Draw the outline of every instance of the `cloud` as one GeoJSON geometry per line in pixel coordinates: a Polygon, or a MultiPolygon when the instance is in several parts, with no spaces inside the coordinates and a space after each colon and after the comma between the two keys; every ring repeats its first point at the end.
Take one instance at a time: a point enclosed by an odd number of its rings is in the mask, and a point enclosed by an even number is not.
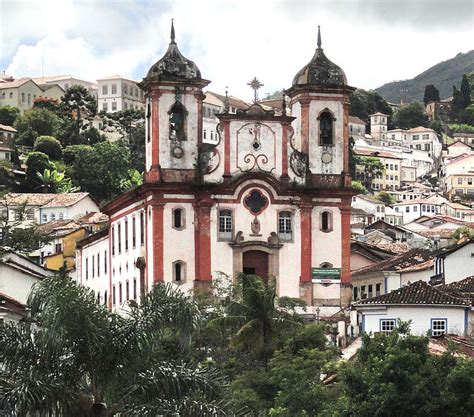
{"type": "Polygon", "coordinates": [[[209,88],[222,93],[227,85],[231,94],[250,100],[252,93],[246,83],[256,75],[265,85],[261,90],[262,94],[289,87],[294,74],[312,58],[316,44],[317,24],[322,26],[323,46],[328,57],[344,69],[351,85],[364,88],[374,88],[388,81],[412,77],[440,61],[472,48],[473,30],[472,2],[461,0],[354,0],[348,1],[306,0],[199,0],[139,0],[65,0],[59,1],[3,0],[0,25],[2,49],[0,65],[16,76],[32,76],[41,74],[41,50],[44,57],[45,75],[71,73],[92,80],[117,73],[141,79],[152,64],[162,56],[168,46],[170,18],[174,17],[179,48],[186,57],[195,61],[204,76],[213,81],[209,88]]]}

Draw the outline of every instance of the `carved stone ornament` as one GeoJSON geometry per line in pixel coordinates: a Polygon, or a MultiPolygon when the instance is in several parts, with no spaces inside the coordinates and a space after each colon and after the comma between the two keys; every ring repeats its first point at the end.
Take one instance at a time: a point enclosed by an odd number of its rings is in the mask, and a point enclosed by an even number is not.
{"type": "Polygon", "coordinates": [[[295,175],[302,178],[306,176],[308,165],[308,155],[297,150],[294,150],[291,155],[290,160],[290,164],[291,168],[295,175]]]}
{"type": "Polygon", "coordinates": [[[260,223],[256,215],[252,221],[251,226],[252,235],[259,235],[260,231],[260,223]]]}
{"type": "Polygon", "coordinates": [[[322,162],[326,164],[330,163],[332,160],[332,155],[330,153],[326,152],[324,152],[321,157],[322,162]]]}
{"type": "Polygon", "coordinates": [[[234,243],[237,244],[239,244],[243,242],[244,240],[243,232],[242,231],[238,231],[234,239],[234,243]]]}
{"type": "Polygon", "coordinates": [[[270,245],[278,245],[280,242],[280,240],[276,232],[271,232],[270,235],[267,240],[270,245]]]}
{"type": "Polygon", "coordinates": [[[262,212],[268,205],[268,200],[258,189],[254,189],[245,197],[244,201],[244,205],[250,212],[256,216],[262,212]]]}
{"type": "Polygon", "coordinates": [[[205,175],[209,174],[215,171],[218,167],[220,163],[221,157],[220,159],[220,154],[218,150],[215,145],[207,144],[202,144],[200,151],[199,149],[198,159],[199,169],[202,174],[205,175]]]}

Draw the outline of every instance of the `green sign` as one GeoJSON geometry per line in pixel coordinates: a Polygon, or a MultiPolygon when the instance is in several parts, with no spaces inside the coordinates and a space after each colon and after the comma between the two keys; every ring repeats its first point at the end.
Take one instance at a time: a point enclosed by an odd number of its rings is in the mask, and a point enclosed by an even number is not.
{"type": "Polygon", "coordinates": [[[312,268],[312,278],[321,279],[340,279],[340,268],[312,268]]]}

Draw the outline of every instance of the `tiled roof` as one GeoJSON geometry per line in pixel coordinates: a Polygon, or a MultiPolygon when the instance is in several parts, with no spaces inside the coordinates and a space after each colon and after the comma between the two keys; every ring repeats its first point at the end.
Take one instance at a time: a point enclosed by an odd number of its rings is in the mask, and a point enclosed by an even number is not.
{"type": "MultiPolygon", "coordinates": [[[[235,107],[237,109],[248,109],[249,105],[242,100],[233,96],[229,96],[228,98],[229,100],[229,104],[231,107],[235,107]]],[[[223,102],[225,101],[225,96],[220,94],[215,93],[207,90],[206,94],[209,94],[208,93],[213,95],[223,102]]]]}
{"type": "Polygon", "coordinates": [[[361,124],[366,125],[366,122],[355,116],[349,116],[349,123],[356,124],[361,124]]]}
{"type": "Polygon", "coordinates": [[[404,253],[373,265],[370,265],[356,270],[352,272],[352,276],[358,276],[373,272],[392,271],[402,271],[423,263],[433,258],[433,256],[427,251],[423,249],[411,249],[404,253]]]}
{"type": "Polygon", "coordinates": [[[420,280],[402,287],[389,293],[360,301],[355,304],[358,305],[435,305],[458,306],[470,306],[471,302],[466,298],[452,295],[437,288],[432,286],[425,282],[420,280]]]}
{"type": "Polygon", "coordinates": [[[444,256],[452,253],[455,252],[460,249],[469,244],[474,244],[474,238],[470,239],[467,239],[463,241],[459,241],[459,243],[455,243],[455,244],[445,248],[442,248],[434,252],[435,257],[436,256],[444,256]]]}
{"type": "Polygon", "coordinates": [[[70,193],[56,194],[54,198],[43,207],[67,207],[72,205],[78,202],[90,194],[86,192],[79,192],[77,193],[70,193]]]}
{"type": "Polygon", "coordinates": [[[435,133],[433,132],[436,132],[432,129],[420,126],[414,128],[412,128],[408,130],[408,132],[413,133],[423,132],[427,131],[435,133]]]}
{"type": "Polygon", "coordinates": [[[439,288],[444,291],[447,290],[455,290],[464,293],[474,293],[474,275],[463,279],[463,280],[440,286],[439,288]]]}
{"type": "Polygon", "coordinates": [[[21,86],[27,82],[30,81],[35,82],[28,78],[23,78],[10,82],[8,82],[0,83],[0,89],[3,89],[16,88],[21,86]]]}
{"type": "Polygon", "coordinates": [[[78,193],[65,193],[61,194],[45,193],[10,193],[4,196],[3,200],[9,205],[19,205],[23,204],[46,207],[67,207],[76,203],[89,195],[87,192],[80,192],[78,193]]]}
{"type": "Polygon", "coordinates": [[[385,151],[381,151],[369,149],[355,148],[354,149],[354,153],[357,155],[363,156],[378,157],[382,158],[399,159],[403,159],[395,154],[385,151]]]}

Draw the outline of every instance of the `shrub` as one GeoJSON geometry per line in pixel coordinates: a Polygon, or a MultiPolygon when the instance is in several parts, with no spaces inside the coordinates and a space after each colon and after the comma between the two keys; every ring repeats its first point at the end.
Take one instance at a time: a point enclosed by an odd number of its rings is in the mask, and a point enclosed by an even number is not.
{"type": "Polygon", "coordinates": [[[39,136],[35,142],[34,147],[34,151],[42,152],[47,155],[53,160],[57,160],[61,159],[62,155],[62,150],[61,143],[55,138],[51,136],[39,136]]]}

